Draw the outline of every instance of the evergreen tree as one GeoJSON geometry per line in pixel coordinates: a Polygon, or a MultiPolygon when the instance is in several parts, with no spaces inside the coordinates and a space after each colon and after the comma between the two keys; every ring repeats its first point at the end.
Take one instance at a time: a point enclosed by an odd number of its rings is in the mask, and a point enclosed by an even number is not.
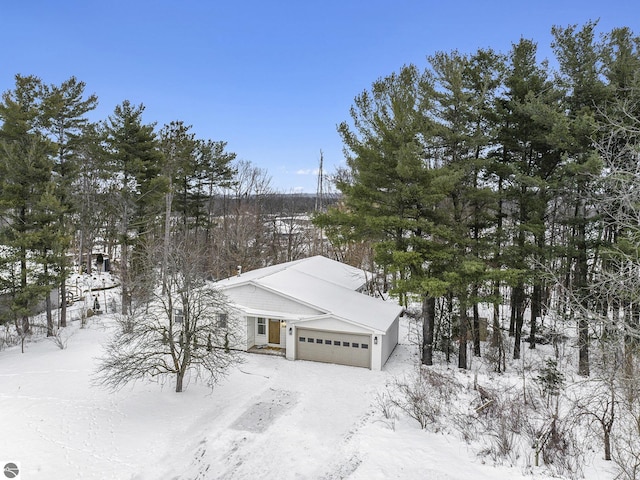
{"type": "MultiPolygon", "coordinates": [[[[588,308],[589,252],[593,252],[592,233],[595,224],[587,213],[592,208],[586,203],[601,164],[594,149],[593,140],[596,130],[597,105],[603,105],[607,94],[602,77],[602,44],[595,41],[595,28],[598,22],[589,22],[580,29],[575,25],[564,28],[554,27],[552,31],[554,38],[553,49],[559,64],[559,80],[567,92],[564,107],[567,112],[568,122],[566,137],[567,164],[564,181],[567,188],[567,204],[572,205],[572,211],[567,216],[566,221],[572,230],[571,242],[568,246],[568,257],[572,259],[572,264],[566,266],[573,271],[571,288],[584,303],[583,307],[588,308]]],[[[586,376],[590,374],[589,355],[589,321],[584,315],[578,317],[579,347],[579,374],[586,376]]]]}
{"type": "MultiPolygon", "coordinates": [[[[59,86],[52,85],[45,88],[43,104],[43,118],[45,130],[55,144],[56,148],[54,171],[57,188],[56,196],[60,203],[60,218],[58,219],[60,230],[62,236],[55,240],[57,247],[65,251],[69,249],[72,238],[72,217],[77,211],[76,199],[73,194],[79,171],[78,154],[82,141],[87,138],[82,134],[88,124],[86,114],[97,106],[97,98],[94,94],[84,99],[85,83],[78,81],[75,77],[71,77],[59,86]],[[67,245],[60,244],[60,239],[67,239],[67,245]]],[[[60,295],[62,299],[60,314],[60,326],[66,326],[66,280],[69,272],[66,255],[62,254],[55,257],[61,262],[58,266],[60,273],[60,295]]]]}
{"type": "Polygon", "coordinates": [[[15,90],[4,92],[0,106],[0,119],[2,123],[0,130],[0,210],[5,220],[0,230],[0,242],[5,246],[4,261],[8,268],[4,273],[4,281],[9,293],[10,303],[9,314],[22,338],[30,332],[29,316],[33,314],[37,304],[45,295],[47,288],[35,280],[37,276],[37,254],[41,251],[42,235],[39,219],[39,206],[51,180],[52,163],[50,159],[52,144],[41,134],[43,89],[41,80],[36,77],[17,75],[15,90]]]}
{"type": "Polygon", "coordinates": [[[129,310],[133,294],[144,295],[148,293],[149,283],[144,278],[150,266],[135,262],[132,256],[137,247],[143,248],[144,244],[152,241],[159,214],[162,210],[162,200],[166,191],[166,179],[160,175],[162,170],[162,154],[159,149],[153,125],[144,125],[142,121],[143,105],[134,106],[126,100],[116,107],[114,113],[103,125],[108,155],[109,168],[112,175],[116,205],[120,214],[119,219],[120,261],[118,265],[122,284],[122,311],[125,315],[129,310]]]}
{"type": "Polygon", "coordinates": [[[502,144],[501,161],[505,168],[507,187],[505,192],[507,201],[514,205],[515,210],[510,222],[512,229],[512,241],[504,256],[508,265],[518,273],[512,286],[510,334],[515,337],[513,358],[520,358],[520,352],[525,309],[527,302],[527,285],[532,285],[531,304],[531,346],[535,346],[536,318],[541,315],[543,266],[546,247],[546,224],[547,206],[562,157],[562,151],[555,140],[554,134],[559,125],[564,125],[560,108],[560,95],[549,79],[546,63],[540,64],[536,61],[537,44],[529,40],[523,39],[513,47],[505,80],[506,92],[501,102],[502,124],[500,139],[502,144]]]}
{"type": "Polygon", "coordinates": [[[414,66],[405,66],[400,72],[376,81],[370,91],[366,91],[356,97],[351,112],[353,128],[346,122],[339,124],[339,132],[350,154],[347,160],[349,170],[336,185],[345,195],[344,209],[333,209],[316,217],[315,222],[324,228],[335,242],[359,241],[365,239],[373,241],[376,263],[395,276],[395,292],[402,298],[417,295],[422,299],[422,363],[429,365],[433,362],[435,307],[435,299],[444,293],[439,261],[448,261],[450,253],[441,241],[447,223],[439,207],[450,193],[454,183],[449,175],[441,169],[431,140],[435,126],[430,117],[434,102],[433,80],[429,72],[421,72],[414,66]]]}

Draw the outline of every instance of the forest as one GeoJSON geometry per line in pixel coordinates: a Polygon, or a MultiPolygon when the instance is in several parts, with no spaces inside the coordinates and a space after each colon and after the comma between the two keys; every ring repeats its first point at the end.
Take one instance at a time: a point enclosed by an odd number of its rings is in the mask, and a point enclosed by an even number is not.
{"type": "Polygon", "coordinates": [[[432,365],[434,349],[450,351],[456,338],[459,368],[468,368],[466,341],[472,342],[473,355],[480,355],[479,305],[491,305],[492,343],[500,356],[506,355],[500,333],[504,329],[514,340],[512,358],[519,358],[523,339],[532,349],[540,342],[555,339],[554,324],[540,323],[552,310],[556,321],[577,321],[580,375],[590,374],[590,347],[594,341],[621,342],[625,353],[635,357],[640,309],[637,299],[638,273],[638,144],[640,85],[640,39],[625,27],[598,36],[595,22],[580,26],[554,27],[553,60],[537,61],[537,43],[521,38],[506,55],[483,49],[468,55],[456,51],[431,55],[424,71],[411,64],[378,81],[356,98],[351,109],[351,121],[339,124],[339,132],[349,153],[346,167],[336,175],[336,186],[343,195],[343,203],[316,218],[336,246],[368,242],[377,266],[393,278],[392,289],[406,304],[412,300],[422,304],[418,316],[423,320],[422,363],[432,365]],[[500,306],[508,306],[507,325],[501,325],[500,306]]]}
{"type": "MultiPolygon", "coordinates": [[[[354,100],[348,119],[337,126],[347,153],[346,166],[334,176],[343,201],[315,218],[335,247],[347,251],[355,245],[368,253],[390,284],[382,286],[400,299],[413,319],[415,343],[423,366],[443,366],[455,361],[462,372],[481,362],[497,374],[516,369],[523,378],[523,390],[508,400],[510,394],[478,390],[483,404],[477,412],[501,404],[484,434],[510,441],[504,430],[520,434],[524,425],[512,417],[521,409],[540,412],[524,384],[528,367],[539,374],[534,379],[550,406],[532,445],[547,450],[547,463],[575,457],[567,433],[588,417],[597,425],[596,434],[603,440],[606,460],[617,459],[620,478],[639,478],[639,438],[640,244],[640,38],[626,27],[599,34],[596,21],[584,25],[552,28],[554,58],[539,60],[536,42],[520,38],[506,54],[483,48],[469,55],[457,51],[432,53],[424,69],[412,64],[375,81],[354,100]],[[539,364],[525,367],[525,350],[545,349],[539,364]],[[571,398],[567,379],[585,389],[571,398]]],[[[429,395],[443,395],[442,408],[451,400],[440,370],[422,369],[414,381],[401,384],[403,410],[426,426],[431,424],[429,395]]]]}
{"type": "Polygon", "coordinates": [[[66,301],[61,303],[59,325],[53,323],[51,291],[59,292],[59,298],[72,298],[77,292],[69,291],[66,280],[72,272],[91,272],[97,253],[108,260],[122,287],[122,312],[130,311],[132,303],[143,297],[152,278],[144,275],[154,268],[157,260],[166,262],[167,247],[179,239],[198,251],[203,275],[215,279],[233,275],[239,266],[247,270],[308,255],[319,249],[310,233],[310,213],[336,200],[334,195],[281,194],[272,188],[269,173],[227,151],[226,142],[197,138],[190,126],[179,120],[160,127],[143,121],[144,105],[133,105],[125,99],[106,120],[90,122],[87,115],[97,106],[97,96],[85,94],[86,84],[73,77],[59,85],[48,85],[38,77],[15,75],[15,89],[3,93],[0,105],[0,242],[4,251],[0,263],[0,324],[13,325],[20,338],[31,331],[30,320],[45,301],[48,320],[47,335],[52,336],[57,328],[66,326],[66,301]]]}

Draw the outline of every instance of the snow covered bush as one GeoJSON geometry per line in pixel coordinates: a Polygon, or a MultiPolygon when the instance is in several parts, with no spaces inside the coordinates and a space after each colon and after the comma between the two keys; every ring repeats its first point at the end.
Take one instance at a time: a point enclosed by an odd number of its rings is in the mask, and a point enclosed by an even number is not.
{"type": "Polygon", "coordinates": [[[448,375],[422,365],[412,375],[396,380],[394,387],[395,391],[393,398],[393,404],[410,417],[418,422],[423,430],[431,425],[436,432],[439,428],[439,421],[441,416],[445,414],[447,409],[450,405],[453,396],[457,391],[461,390],[461,386],[454,375],[448,375]]]}

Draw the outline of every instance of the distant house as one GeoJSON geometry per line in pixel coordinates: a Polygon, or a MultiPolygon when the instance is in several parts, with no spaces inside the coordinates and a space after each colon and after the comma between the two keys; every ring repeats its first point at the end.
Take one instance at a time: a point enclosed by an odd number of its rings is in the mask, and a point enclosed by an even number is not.
{"type": "Polygon", "coordinates": [[[367,281],[367,272],[321,256],[316,256],[247,272],[218,282],[217,286],[228,296],[241,317],[240,322],[247,335],[241,335],[247,342],[239,347],[247,350],[268,348],[283,352],[289,360],[307,360],[348,365],[380,370],[397,345],[399,319],[402,309],[399,305],[366,295],[363,291],[367,281]]]}

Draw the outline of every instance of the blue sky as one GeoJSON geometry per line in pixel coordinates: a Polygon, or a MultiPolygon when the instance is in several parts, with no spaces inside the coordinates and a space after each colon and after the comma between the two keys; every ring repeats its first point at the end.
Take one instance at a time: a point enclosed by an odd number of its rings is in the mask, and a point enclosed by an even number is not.
{"type": "Polygon", "coordinates": [[[0,8],[0,92],[12,89],[15,73],[37,75],[47,83],[59,83],[73,75],[87,84],[87,92],[98,94],[100,104],[92,119],[105,119],[122,100],[145,104],[144,123],[157,122],[159,126],[177,119],[189,124],[199,138],[227,141],[229,151],[267,171],[276,190],[315,192],[320,149],[323,153],[326,174],[345,162],[335,125],[348,118],[353,99],[376,80],[411,62],[425,68],[427,56],[439,51],[458,50],[466,54],[487,46],[504,53],[522,37],[537,41],[541,57],[550,57],[551,26],[565,26],[600,19],[599,30],[603,32],[625,25],[640,35],[640,4],[637,0],[523,1],[372,0],[274,1],[156,0],[102,1],[40,0],[19,2],[8,0],[0,8]]]}

